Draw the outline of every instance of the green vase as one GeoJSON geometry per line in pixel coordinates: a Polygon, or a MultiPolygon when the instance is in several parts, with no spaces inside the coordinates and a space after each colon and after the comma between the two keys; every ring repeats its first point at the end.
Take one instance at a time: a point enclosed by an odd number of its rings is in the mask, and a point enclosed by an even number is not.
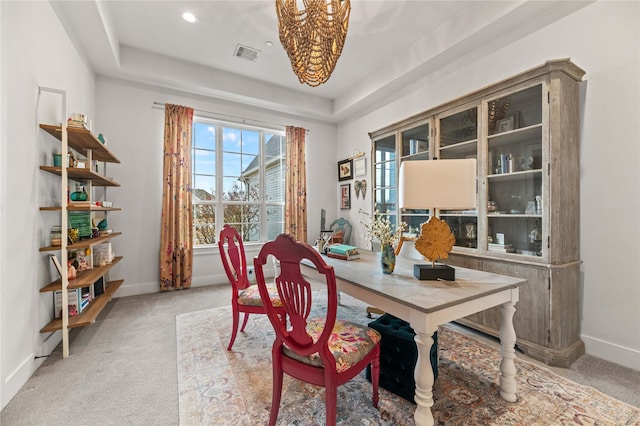
{"type": "Polygon", "coordinates": [[[389,274],[393,273],[395,266],[396,261],[396,257],[394,249],[391,244],[384,244],[381,248],[381,261],[382,269],[384,274],[389,274]]]}

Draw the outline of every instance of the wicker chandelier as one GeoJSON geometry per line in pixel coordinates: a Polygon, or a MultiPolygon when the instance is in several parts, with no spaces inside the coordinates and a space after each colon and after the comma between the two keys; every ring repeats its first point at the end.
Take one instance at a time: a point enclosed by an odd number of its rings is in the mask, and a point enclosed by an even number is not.
{"type": "Polygon", "coordinates": [[[350,9],[350,0],[302,0],[303,9],[299,9],[296,0],[276,0],[276,7],[279,25],[279,38],[289,57],[293,71],[298,77],[300,82],[314,87],[324,83],[328,80],[332,73],[340,56],[347,34],[350,9]]]}

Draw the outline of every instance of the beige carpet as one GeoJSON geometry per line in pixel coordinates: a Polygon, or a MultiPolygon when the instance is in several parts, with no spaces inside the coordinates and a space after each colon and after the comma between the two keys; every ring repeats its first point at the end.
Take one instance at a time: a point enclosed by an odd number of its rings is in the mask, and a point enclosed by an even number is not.
{"type": "MultiPolygon", "coordinates": [[[[518,402],[510,404],[500,398],[498,384],[500,355],[494,348],[444,326],[439,332],[440,350],[439,377],[435,385],[433,414],[437,425],[546,425],[555,424],[622,425],[640,425],[640,410],[609,397],[590,387],[574,383],[546,369],[517,359],[518,402]]],[[[271,397],[271,348],[273,333],[266,316],[252,316],[244,333],[239,333],[232,352],[226,351],[230,333],[230,308],[216,308],[176,316],[177,356],[180,425],[262,425],[268,422],[271,397]]],[[[338,425],[400,425],[413,424],[414,405],[381,388],[379,410],[371,406],[371,387],[362,374],[338,390],[338,425]]],[[[324,390],[292,379],[286,376],[278,424],[295,425],[324,425],[324,390]]],[[[368,323],[362,303],[343,294],[339,315],[363,323],[368,323]]]]}

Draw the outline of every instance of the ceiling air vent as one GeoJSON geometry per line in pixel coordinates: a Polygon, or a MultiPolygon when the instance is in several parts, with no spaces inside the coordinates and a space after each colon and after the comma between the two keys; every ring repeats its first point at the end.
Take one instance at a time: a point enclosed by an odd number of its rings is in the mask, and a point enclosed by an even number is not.
{"type": "Polygon", "coordinates": [[[255,61],[261,51],[250,47],[239,44],[237,44],[234,54],[234,56],[251,61],[255,61]]]}

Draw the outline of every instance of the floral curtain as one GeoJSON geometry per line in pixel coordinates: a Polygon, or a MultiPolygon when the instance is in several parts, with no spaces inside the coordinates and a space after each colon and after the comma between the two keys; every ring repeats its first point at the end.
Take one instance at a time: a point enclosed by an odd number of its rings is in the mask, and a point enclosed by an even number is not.
{"type": "Polygon", "coordinates": [[[285,200],[285,219],[284,232],[289,234],[299,241],[307,242],[307,223],[306,180],[305,139],[306,133],[306,129],[291,126],[287,126],[286,131],[286,155],[288,167],[285,182],[286,191],[285,200]]]}
{"type": "Polygon", "coordinates": [[[165,108],[163,186],[161,234],[160,271],[160,287],[162,291],[185,288],[190,287],[192,278],[193,240],[192,232],[191,177],[191,135],[193,115],[193,109],[188,107],[167,104],[165,108]]]}

